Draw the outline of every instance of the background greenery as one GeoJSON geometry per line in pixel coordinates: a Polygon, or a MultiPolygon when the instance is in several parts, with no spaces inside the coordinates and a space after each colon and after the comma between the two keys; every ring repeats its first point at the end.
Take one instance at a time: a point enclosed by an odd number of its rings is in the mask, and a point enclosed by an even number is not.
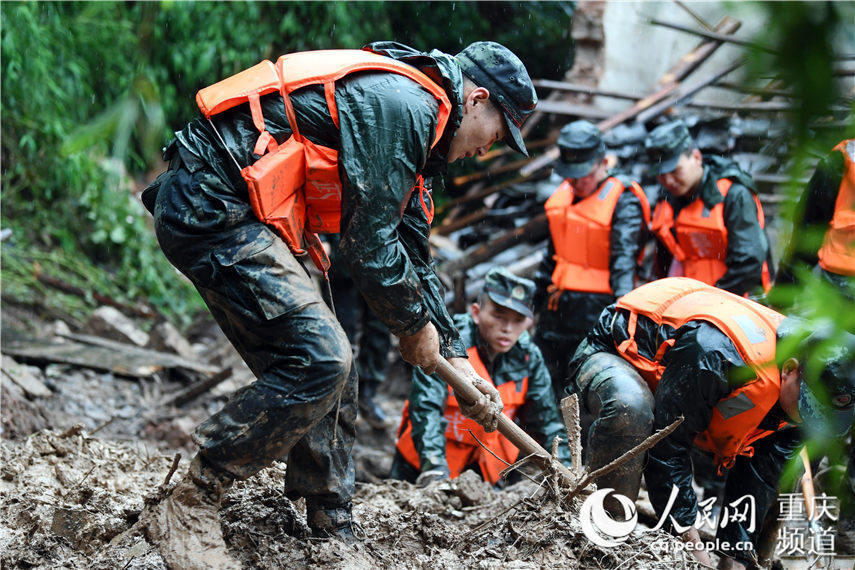
{"type": "MultiPolygon", "coordinates": [[[[504,43],[528,62],[532,76],[558,78],[572,65],[572,42],[569,36],[573,2],[392,2],[250,2],[114,2],[32,3],[2,2],[2,20],[2,226],[14,232],[3,244],[4,297],[7,301],[52,303],[34,277],[34,262],[46,273],[123,301],[142,300],[170,315],[186,316],[201,303],[192,288],[180,280],[159,251],[146,214],[133,194],[161,169],[160,150],[175,131],[195,116],[195,91],[267,58],[293,51],[323,48],[357,48],[373,40],[392,39],[424,49],[436,48],[454,53],[476,40],[491,39],[504,43]]],[[[93,303],[66,299],[77,314],[93,303]]]]}

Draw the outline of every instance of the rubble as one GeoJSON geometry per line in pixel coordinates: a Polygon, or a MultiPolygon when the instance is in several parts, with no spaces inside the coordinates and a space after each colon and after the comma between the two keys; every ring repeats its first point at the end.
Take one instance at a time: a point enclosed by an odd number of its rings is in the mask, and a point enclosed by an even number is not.
{"type": "MultiPolygon", "coordinates": [[[[246,481],[237,482],[225,497],[220,519],[230,554],[248,568],[352,568],[356,567],[517,568],[616,567],[632,558],[635,567],[670,569],[686,559],[652,549],[653,540],[675,540],[659,533],[639,533],[615,548],[601,548],[587,541],[580,529],[577,512],[564,510],[528,480],[496,492],[471,471],[456,480],[435,482],[423,490],[404,482],[385,481],[380,484],[360,484],[354,500],[354,515],[364,531],[365,540],[352,548],[336,541],[312,539],[305,521],[305,504],[291,501],[284,495],[285,464],[278,463],[246,481]]],[[[40,431],[21,441],[1,442],[0,488],[5,499],[0,507],[0,564],[5,567],[30,566],[80,568],[165,568],[163,562],[135,525],[147,494],[154,493],[170,469],[172,457],[143,449],[137,444],[103,440],[82,432],[65,437],[58,431],[40,431]]],[[[173,481],[183,476],[188,462],[185,458],[173,481]]]]}
{"type": "Polygon", "coordinates": [[[141,330],[127,317],[118,310],[110,306],[101,306],[94,311],[87,324],[88,328],[95,334],[105,338],[133,344],[139,347],[146,347],[149,343],[149,335],[141,330]]]}

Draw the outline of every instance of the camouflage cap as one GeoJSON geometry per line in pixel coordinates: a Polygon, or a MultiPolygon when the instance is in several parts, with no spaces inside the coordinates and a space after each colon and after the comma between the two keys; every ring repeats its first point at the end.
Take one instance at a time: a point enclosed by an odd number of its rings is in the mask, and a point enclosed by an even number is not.
{"type": "Polygon", "coordinates": [[[653,130],[647,137],[645,141],[645,149],[652,164],[651,169],[653,175],[663,175],[675,169],[681,155],[695,146],[694,141],[689,132],[687,125],[681,120],[676,120],[661,125],[653,130]]]}
{"type": "Polygon", "coordinates": [[[537,97],[533,84],[523,63],[514,53],[499,43],[486,41],[472,43],[454,57],[463,73],[477,85],[486,88],[490,93],[490,99],[502,110],[509,133],[505,140],[506,145],[528,157],[520,129],[526,119],[533,111],[537,103],[537,97]]]}
{"type": "Polygon", "coordinates": [[[560,150],[560,156],[554,171],[563,178],[582,178],[590,174],[598,162],[604,158],[606,150],[600,130],[593,124],[587,121],[581,120],[569,123],[562,128],[557,142],[560,150]]]}
{"type": "Polygon", "coordinates": [[[529,317],[533,317],[533,299],[535,284],[530,280],[520,277],[501,267],[494,267],[486,273],[484,291],[494,303],[529,317]]]}
{"type": "Polygon", "coordinates": [[[776,351],[776,360],[780,366],[784,359],[790,356],[796,357],[800,362],[801,374],[798,403],[799,414],[809,431],[828,437],[838,437],[844,435],[851,428],[855,414],[855,335],[845,332],[825,330],[797,317],[787,317],[777,326],[778,347],[776,351]]]}

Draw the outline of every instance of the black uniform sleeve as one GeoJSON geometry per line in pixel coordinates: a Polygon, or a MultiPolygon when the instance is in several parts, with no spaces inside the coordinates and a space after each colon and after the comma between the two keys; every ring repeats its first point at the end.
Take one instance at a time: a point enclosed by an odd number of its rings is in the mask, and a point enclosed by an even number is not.
{"type": "Polygon", "coordinates": [[[721,551],[727,556],[743,563],[751,563],[756,553],[757,542],[766,513],[776,500],[778,492],[778,482],[786,463],[794,456],[801,444],[801,434],[798,429],[788,428],[777,432],[754,443],[754,457],[739,456],[727,479],[722,510],[724,528],[720,526],[717,535],[720,544],[732,545],[729,549],[721,551]],[[737,547],[736,543],[743,543],[743,547],[737,547]]]}
{"type": "Polygon", "coordinates": [[[418,368],[414,368],[409,399],[410,413],[410,419],[413,427],[412,434],[414,444],[419,456],[422,471],[443,467],[447,468],[445,431],[447,424],[444,414],[447,403],[448,389],[444,381],[435,376],[429,376],[425,374],[418,368]]]}
{"type": "Polygon", "coordinates": [[[356,78],[335,91],[339,111],[341,138],[339,166],[343,184],[340,248],[356,286],[373,312],[397,335],[410,335],[423,328],[432,317],[424,301],[422,281],[400,235],[410,231],[399,227],[419,170],[426,160],[436,125],[437,104],[424,96],[423,89],[413,82],[391,74],[373,75],[356,78]]]}
{"type": "Polygon", "coordinates": [[[757,215],[757,209],[752,192],[744,186],[734,182],[725,198],[723,215],[728,237],[726,260],[727,272],[717,281],[716,286],[738,295],[743,295],[762,285],[762,273],[763,263],[768,259],[769,245],[764,229],[760,226],[757,215]]]}
{"type": "Polygon", "coordinates": [[[691,484],[693,476],[690,450],[696,435],[708,427],[714,406],[732,390],[727,377],[731,369],[744,365],[731,341],[722,333],[707,323],[698,323],[681,334],[663,360],[665,370],[655,393],[654,430],[664,429],[682,415],[685,419],[674,432],[651,449],[645,471],[645,478],[652,503],[657,514],[661,516],[668,502],[673,487],[677,487],[678,493],[669,515],[680,525],[687,526],[694,524],[697,511],[697,498],[691,484]]]}
{"type": "Polygon", "coordinates": [[[796,210],[793,228],[789,242],[785,248],[780,267],[776,279],[777,284],[795,284],[794,266],[799,263],[812,268],[818,261],[817,252],[821,246],[823,237],[833,216],[836,201],[843,175],[843,155],[838,152],[832,152],[820,161],[799,201],[796,210]]]}
{"type": "Polygon", "coordinates": [[[552,283],[552,275],[556,266],[554,245],[551,238],[547,241],[547,249],[546,254],[538,268],[534,276],[534,280],[536,286],[533,298],[533,305],[537,313],[546,309],[546,302],[548,295],[547,289],[552,283]]]}
{"type": "Polygon", "coordinates": [[[436,274],[436,265],[432,258],[429,242],[430,224],[422,204],[422,200],[429,204],[432,198],[426,189],[424,197],[420,196],[418,191],[413,192],[403,216],[399,231],[399,238],[421,282],[422,302],[436,327],[440,338],[440,352],[444,358],[457,357],[466,357],[466,350],[462,342],[444,303],[444,288],[436,274]]]}
{"type": "Polygon", "coordinates": [[[610,285],[615,297],[620,297],[635,288],[635,283],[638,255],[642,244],[644,229],[642,208],[640,200],[631,191],[627,190],[622,193],[618,201],[612,217],[610,235],[610,285]]]}

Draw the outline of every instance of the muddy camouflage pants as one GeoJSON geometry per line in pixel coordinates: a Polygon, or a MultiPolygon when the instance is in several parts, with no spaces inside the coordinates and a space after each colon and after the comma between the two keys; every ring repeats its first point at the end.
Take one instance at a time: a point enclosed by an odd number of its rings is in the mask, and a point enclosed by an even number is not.
{"type": "Polygon", "coordinates": [[[341,324],[351,341],[351,345],[356,355],[355,359],[360,385],[371,383],[378,385],[385,381],[388,364],[388,356],[392,346],[389,328],[373,314],[351,280],[333,280],[331,286],[336,314],[341,324]]]}
{"type": "Polygon", "coordinates": [[[287,462],[286,486],[290,496],[305,496],[310,509],[348,506],[354,490],[354,469],[351,452],[355,434],[357,382],[349,340],[302,266],[279,237],[256,219],[246,199],[203,168],[191,173],[177,158],[153,186],[157,197],[148,191],[142,198],[154,215],[157,238],[169,261],[193,282],[217,322],[257,378],[254,383],[237,391],[222,409],[198,426],[193,436],[207,462],[239,478],[246,478],[279,459],[287,462]]]}
{"type": "MultiPolygon", "coordinates": [[[[600,468],[644,441],[653,432],[654,408],[654,397],[647,385],[635,369],[621,357],[605,352],[595,352],[587,357],[581,365],[577,377],[571,382],[572,390],[579,394],[580,404],[586,413],[595,418],[589,429],[586,450],[586,465],[589,471],[600,468]]],[[[638,496],[644,461],[643,453],[598,480],[599,488],[611,488],[634,501],[638,496]]]]}

